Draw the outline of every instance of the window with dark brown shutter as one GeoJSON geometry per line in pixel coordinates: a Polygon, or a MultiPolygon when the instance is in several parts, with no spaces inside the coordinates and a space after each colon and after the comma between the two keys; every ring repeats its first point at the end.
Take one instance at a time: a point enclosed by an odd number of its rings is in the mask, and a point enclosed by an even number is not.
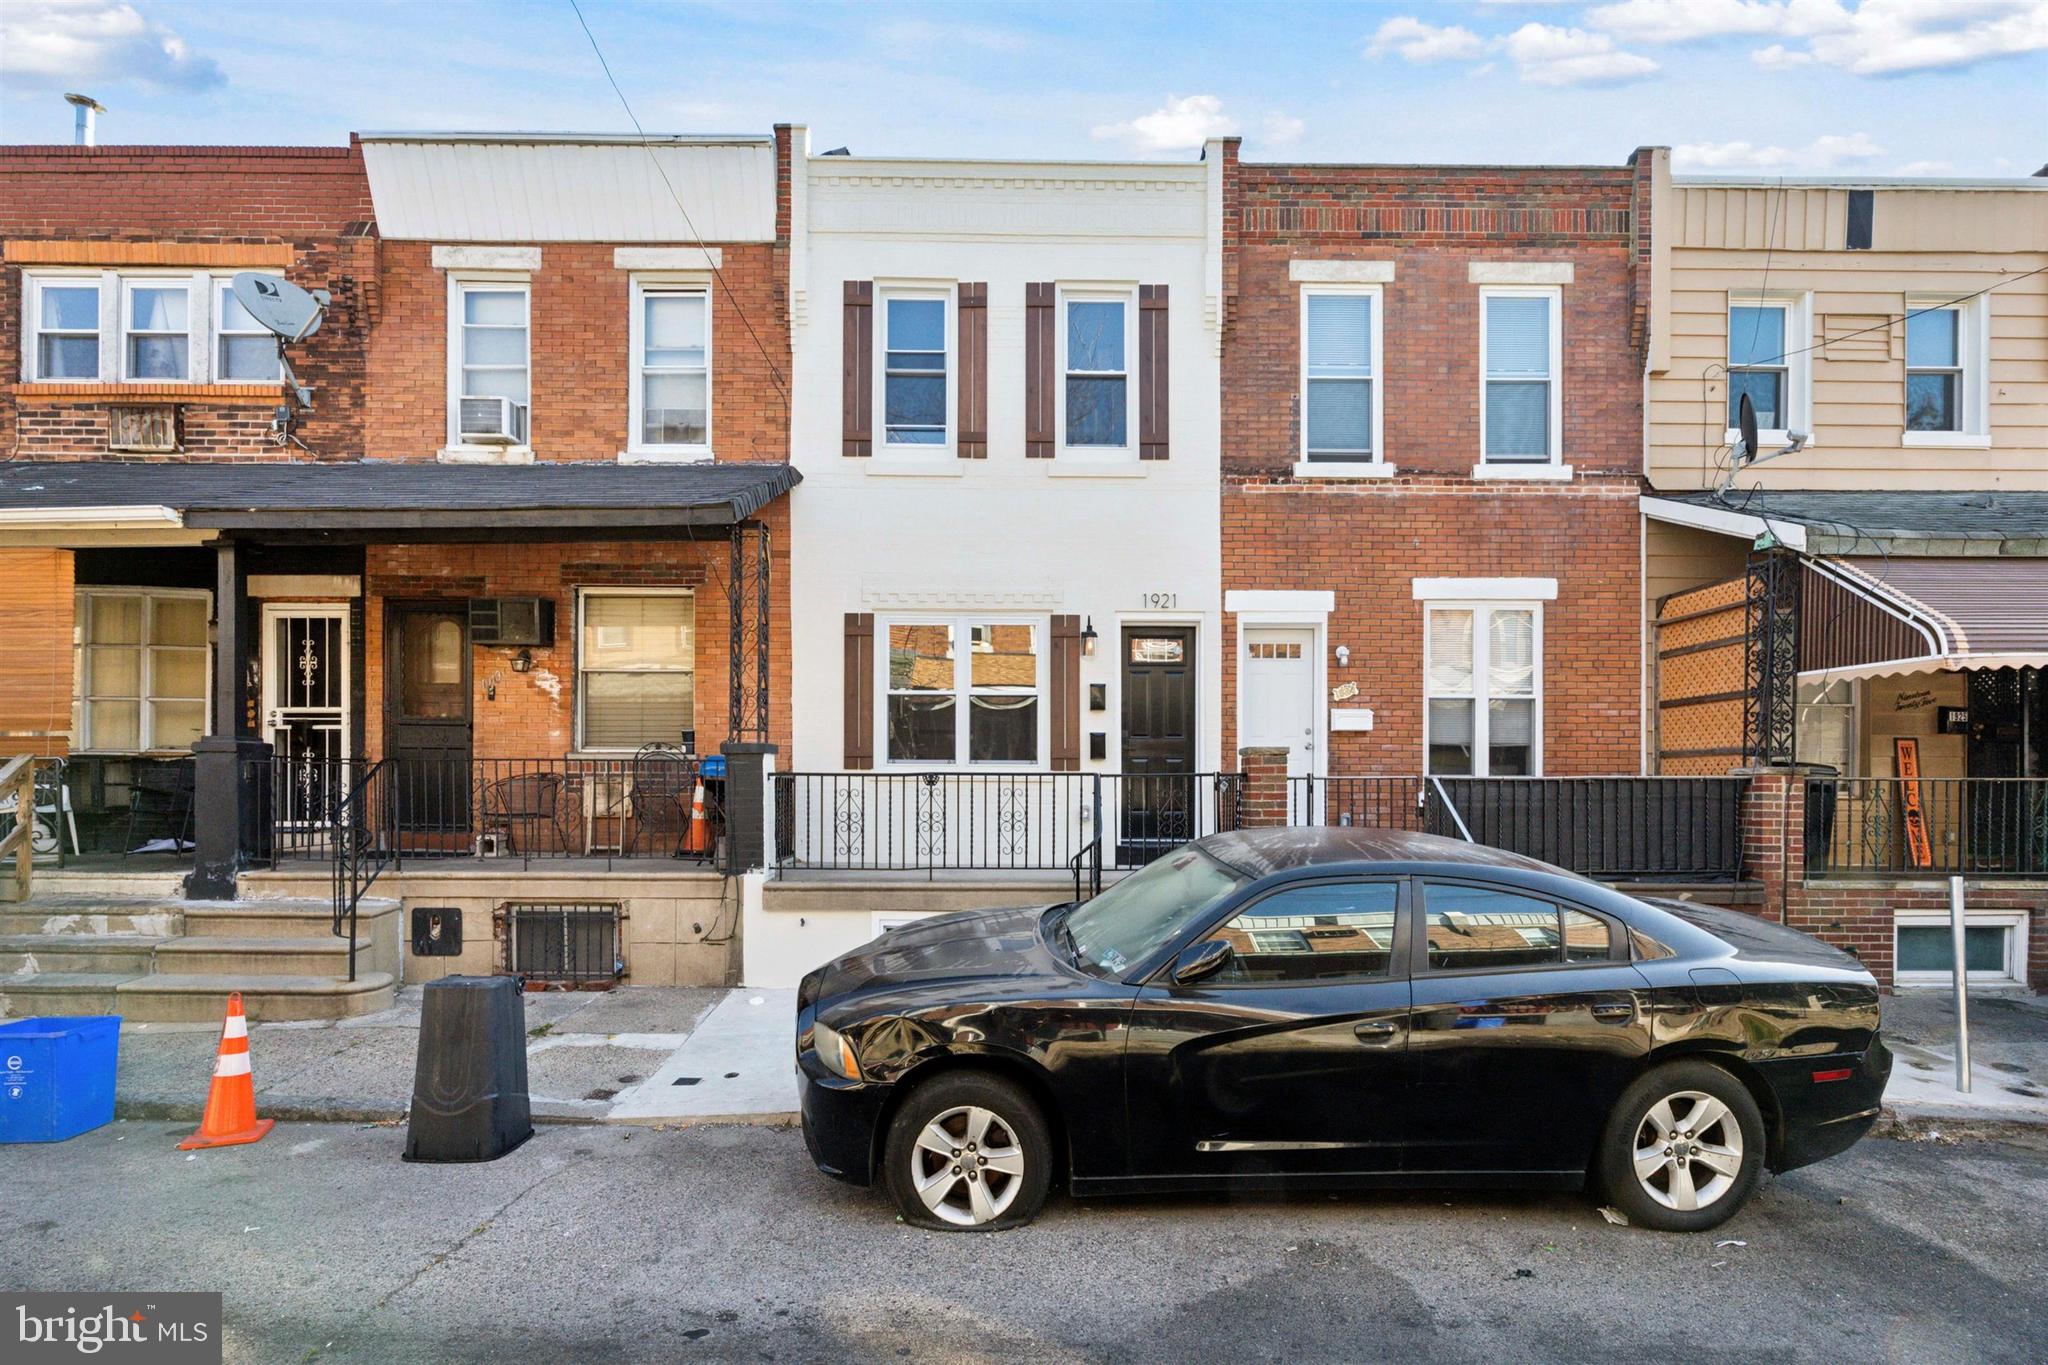
{"type": "Polygon", "coordinates": [[[983,283],[960,283],[957,292],[958,365],[957,370],[957,453],[960,459],[981,459],[987,457],[987,285],[983,283]]]}
{"type": "Polygon", "coordinates": [[[1051,618],[1050,696],[1050,768],[1054,771],[1078,771],[1080,766],[1080,721],[1082,706],[1080,674],[1081,644],[1080,639],[1081,617],[1073,615],[1056,615],[1051,618]]]}
{"type": "Polygon", "coordinates": [[[1140,460],[1163,460],[1168,458],[1168,285],[1145,285],[1140,288],[1139,352],[1140,452],[1140,460]]]}
{"type": "Polygon", "coordinates": [[[872,450],[872,324],[873,284],[868,281],[846,281],[844,285],[842,374],[843,440],[842,455],[849,457],[869,457],[872,450]]]}
{"type": "Polygon", "coordinates": [[[1025,350],[1026,378],[1026,457],[1036,459],[1053,459],[1055,452],[1055,417],[1054,386],[1058,381],[1055,369],[1055,308],[1056,286],[1049,282],[1027,284],[1025,350]]]}
{"type": "Polygon", "coordinates": [[[874,765],[874,698],[875,676],[874,644],[875,626],[872,613],[847,613],[844,618],[844,687],[843,758],[845,770],[854,771],[870,770],[874,765]]]}

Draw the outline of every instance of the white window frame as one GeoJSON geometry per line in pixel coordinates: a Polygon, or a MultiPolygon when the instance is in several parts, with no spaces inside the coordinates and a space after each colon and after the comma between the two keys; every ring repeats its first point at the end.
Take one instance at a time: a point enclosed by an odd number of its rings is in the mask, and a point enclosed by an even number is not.
{"type": "MultiPolygon", "coordinates": [[[[1969,985],[2027,987],[2029,952],[2029,916],[2025,910],[1972,910],[1965,907],[1964,927],[2007,929],[2005,963],[2002,971],[1970,971],[1966,974],[1969,985]]],[[[1945,934],[1951,931],[1950,915],[1944,911],[1895,911],[1893,918],[1892,944],[1895,988],[1908,989],[1915,987],[1951,987],[1953,978],[1951,971],[1897,971],[1900,928],[1934,928],[1945,934]]]]}
{"type": "Polygon", "coordinates": [[[1139,291],[1135,284],[1061,285],[1056,288],[1054,395],[1057,458],[1079,463],[1137,463],[1139,454],[1141,401],[1139,342],[1139,291]],[[1120,446],[1068,444],[1066,389],[1069,374],[1110,376],[1110,371],[1070,371],[1068,367],[1068,304],[1076,302],[1119,302],[1125,307],[1124,370],[1126,405],[1125,421],[1126,443],[1120,446]]]}
{"type": "MultiPolygon", "coordinates": [[[[118,278],[99,271],[48,270],[24,272],[24,312],[22,332],[23,342],[21,378],[24,382],[61,384],[93,383],[103,381],[108,373],[106,335],[109,309],[108,282],[111,277],[118,296],[118,278]],[[42,375],[40,339],[47,333],[40,325],[42,310],[41,291],[50,286],[79,286],[89,285],[96,290],[96,321],[93,335],[97,345],[97,365],[92,377],[42,375]]],[[[75,329],[52,329],[46,334],[66,336],[84,335],[75,329]]]]}
{"type": "Polygon", "coordinates": [[[1041,771],[1050,762],[1050,680],[1051,624],[1048,616],[999,612],[954,612],[927,614],[904,614],[876,617],[876,674],[874,718],[878,766],[900,770],[962,769],[1008,771],[1041,771]],[[954,632],[955,757],[949,761],[893,758],[889,752],[888,723],[890,631],[895,626],[950,625],[954,632]],[[1026,625],[1034,630],[1037,711],[1033,758],[1021,761],[970,760],[970,740],[972,627],[1026,625]]]}
{"type": "MultiPolygon", "coordinates": [[[[210,345],[202,345],[200,338],[210,336],[211,290],[195,288],[198,281],[210,277],[186,274],[152,274],[145,272],[127,272],[119,274],[118,372],[123,382],[146,384],[187,384],[208,382],[194,377],[211,373],[210,345]],[[187,320],[182,332],[137,329],[132,326],[132,299],[136,288],[181,288],[187,297],[187,320]],[[130,339],[134,337],[182,336],[187,340],[185,375],[176,378],[144,377],[131,373],[130,339]]],[[[102,370],[106,369],[102,351],[102,370]]]]}
{"type": "Polygon", "coordinates": [[[641,745],[624,748],[592,748],[584,742],[585,704],[585,678],[590,673],[646,673],[669,674],[681,671],[673,668],[638,667],[630,668],[588,668],[583,657],[585,605],[592,597],[687,597],[691,599],[692,655],[688,671],[692,681],[692,714],[688,728],[695,730],[696,683],[700,673],[697,660],[699,633],[695,588],[685,587],[620,585],[616,586],[579,586],[574,589],[574,721],[575,753],[610,756],[635,753],[641,745]]]}
{"type": "Polygon", "coordinates": [[[1960,304],[1951,302],[1952,295],[1907,295],[1904,301],[1908,314],[1942,307],[1957,314],[1957,337],[1960,377],[1956,402],[1960,428],[1953,431],[1916,431],[1905,427],[1906,376],[1912,373],[1909,359],[1903,366],[1901,382],[1902,446],[1965,448],[1988,448],[1992,443],[1989,413],[1990,306],[1993,295],[1987,294],[1960,304]]]}
{"type": "Polygon", "coordinates": [[[1320,283],[1301,286],[1298,310],[1299,357],[1299,427],[1301,431],[1298,464],[1323,475],[1349,474],[1382,475],[1388,463],[1383,439],[1386,386],[1383,342],[1384,288],[1377,284],[1320,283]],[[1341,452],[1334,456],[1316,457],[1309,444],[1309,390],[1311,385],[1308,318],[1310,299],[1316,296],[1363,297],[1370,300],[1368,376],[1372,407],[1370,452],[1341,452]]]}
{"type": "MultiPolygon", "coordinates": [[[[691,463],[713,461],[715,407],[714,310],[710,276],[692,273],[683,275],[635,274],[630,280],[628,429],[625,453],[634,460],[691,463]],[[706,399],[705,438],[701,443],[652,443],[644,441],[644,355],[646,298],[667,295],[702,297],[705,309],[705,358],[702,372],[705,377],[706,399]]],[[[529,441],[531,437],[532,366],[531,361],[531,302],[529,294],[529,441]]],[[[684,367],[663,367],[666,373],[691,374],[697,371],[684,367]]]]}
{"type": "Polygon", "coordinates": [[[531,276],[525,272],[448,272],[447,339],[446,452],[475,456],[486,454],[531,455],[533,441],[534,393],[532,287],[531,276]],[[464,294],[471,290],[518,290],[525,304],[527,399],[527,434],[525,444],[508,447],[464,442],[460,429],[460,406],[463,365],[464,294]]]}
{"type": "MultiPolygon", "coordinates": [[[[1843,778],[1853,778],[1861,775],[1861,742],[1864,719],[1864,690],[1861,680],[1828,679],[1817,677],[1795,681],[1795,735],[1805,733],[1810,713],[1823,710],[1845,711],[1849,719],[1849,746],[1839,776],[1843,778]],[[1806,686],[1824,683],[1823,691],[1845,685],[1849,691],[1849,699],[1846,703],[1822,701],[1797,701],[1798,690],[1806,686]]],[[[1810,761],[1802,755],[1797,761],[1804,762],[1810,761]]]]}
{"type": "Polygon", "coordinates": [[[875,281],[875,298],[871,321],[873,364],[871,410],[874,414],[877,453],[898,460],[942,460],[954,458],[957,447],[957,405],[958,365],[956,285],[925,281],[879,281],[875,281]],[[941,302],[944,309],[943,336],[946,367],[946,388],[943,441],[938,443],[900,443],[888,441],[887,404],[888,304],[891,299],[941,302]]]}
{"type": "MultiPolygon", "coordinates": [[[[1793,430],[1808,434],[1807,446],[1817,444],[1813,427],[1813,386],[1812,382],[1813,328],[1812,294],[1801,291],[1730,290],[1723,310],[1724,338],[1720,365],[1725,377],[1729,372],[1728,362],[1733,338],[1726,333],[1734,307],[1776,307],[1785,310],[1786,390],[1784,405],[1788,425],[1759,431],[1759,444],[1781,446],[1788,443],[1793,430]]],[[[1741,437],[1732,422],[1724,429],[1723,443],[1733,446],[1741,437]]],[[[1724,411],[1728,403],[1726,387],[1721,400],[1724,411]]],[[[1732,389],[1732,380],[1724,378],[1724,384],[1732,389]]]]}
{"type": "MultiPolygon", "coordinates": [[[[212,383],[264,386],[283,383],[283,367],[281,351],[277,371],[261,379],[232,379],[223,372],[226,350],[223,337],[262,336],[277,341],[276,335],[259,325],[255,330],[227,331],[224,326],[226,297],[232,290],[232,275],[211,276],[212,290],[210,301],[209,374],[212,383]]],[[[264,273],[281,277],[281,272],[265,271],[264,273]]]]}
{"type": "MultiPolygon", "coordinates": [[[[1476,477],[1487,477],[1489,473],[1568,470],[1563,460],[1562,399],[1564,384],[1562,336],[1562,285],[1483,285],[1479,287],[1479,404],[1480,438],[1476,477]],[[1488,304],[1492,298],[1542,298],[1549,301],[1548,318],[1549,345],[1547,382],[1548,388],[1548,451],[1545,459],[1493,458],[1487,454],[1486,411],[1487,387],[1492,381],[1488,368],[1488,304]]],[[[1504,382],[1534,382],[1524,379],[1504,382]]]]}
{"type": "Polygon", "coordinates": [[[209,646],[165,646],[152,643],[157,602],[164,600],[196,601],[205,604],[211,619],[213,593],[204,589],[145,588],[139,586],[91,585],[75,588],[76,660],[74,671],[75,753],[143,754],[174,751],[160,750],[155,741],[151,702],[161,699],[155,693],[155,655],[162,649],[182,649],[204,657],[201,737],[212,735],[214,674],[209,646]],[[98,748],[91,733],[93,700],[129,700],[123,697],[102,697],[94,690],[90,615],[99,600],[109,598],[133,598],[142,601],[139,644],[137,748],[129,749],[98,748]]]}
{"type": "Polygon", "coordinates": [[[1539,599],[1470,598],[1431,598],[1423,601],[1422,705],[1422,772],[1429,776],[1488,777],[1490,773],[1490,747],[1487,679],[1490,668],[1490,637],[1486,617],[1496,610],[1529,611],[1532,615],[1532,657],[1534,662],[1530,771],[1526,776],[1543,776],[1544,717],[1544,602],[1539,599]],[[1430,615],[1437,611],[1471,611],[1474,615],[1473,650],[1473,690],[1468,694],[1436,693],[1430,686],[1433,657],[1430,615]],[[1471,701],[1473,705],[1473,772],[1469,774],[1436,774],[1430,767],[1429,703],[1434,699],[1471,701]]]}
{"type": "MultiPolygon", "coordinates": [[[[24,271],[21,379],[24,383],[88,383],[183,387],[218,383],[257,386],[282,382],[283,371],[262,380],[234,380],[220,375],[220,321],[225,312],[222,301],[236,271],[138,267],[124,270],[53,267],[24,271]],[[184,379],[142,378],[130,373],[128,349],[130,296],[135,287],[182,286],[187,292],[187,373],[184,379]],[[47,376],[40,373],[41,293],[50,286],[92,284],[98,291],[99,366],[93,378],[47,376]]],[[[282,277],[283,271],[265,270],[260,273],[282,277]]],[[[176,335],[154,331],[148,335],[176,335]]]]}

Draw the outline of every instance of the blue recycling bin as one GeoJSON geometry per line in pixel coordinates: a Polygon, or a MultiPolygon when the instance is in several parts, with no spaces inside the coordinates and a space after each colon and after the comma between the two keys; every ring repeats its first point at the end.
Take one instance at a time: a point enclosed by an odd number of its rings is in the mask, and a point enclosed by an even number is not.
{"type": "Polygon", "coordinates": [[[55,1142],[65,1140],[113,1121],[120,1018],[116,1016],[40,1017],[0,1022],[0,1143],[55,1142]]]}

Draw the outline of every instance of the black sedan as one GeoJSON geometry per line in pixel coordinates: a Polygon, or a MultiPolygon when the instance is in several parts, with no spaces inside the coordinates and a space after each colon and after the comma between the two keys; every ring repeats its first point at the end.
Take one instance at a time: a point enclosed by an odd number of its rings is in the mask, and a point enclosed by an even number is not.
{"type": "Polygon", "coordinates": [[[1724,1222],[1747,1200],[1765,1167],[1782,1172],[1846,1150],[1873,1124],[1890,1070],[1875,980],[1851,957],[1763,918],[1686,903],[1638,899],[1519,855],[1429,836],[1380,830],[1287,828],[1213,836],[1177,850],[1084,903],[954,913],[903,926],[805,976],[799,991],[796,1038],[805,1142],[821,1171],[855,1183],[884,1182],[908,1221],[933,1228],[997,1229],[1031,1220],[1057,1176],[1078,1196],[1144,1191],[1482,1184],[1596,1189],[1640,1226],[1697,1232],[1724,1222]]]}

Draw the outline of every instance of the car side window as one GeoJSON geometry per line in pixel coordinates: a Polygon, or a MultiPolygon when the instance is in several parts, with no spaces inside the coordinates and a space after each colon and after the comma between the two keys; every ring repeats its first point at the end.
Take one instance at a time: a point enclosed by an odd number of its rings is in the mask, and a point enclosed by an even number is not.
{"type": "Polygon", "coordinates": [[[1399,884],[1391,881],[1315,883],[1284,889],[1257,901],[1209,935],[1231,943],[1233,959],[1211,979],[1216,982],[1253,984],[1330,983],[1384,979],[1392,972],[1399,884]]]}
{"type": "Polygon", "coordinates": [[[1607,922],[1581,911],[1566,909],[1549,899],[1501,889],[1446,882],[1425,883],[1424,916],[1428,969],[1435,971],[1499,970],[1609,959],[1611,942],[1607,922]]]}

